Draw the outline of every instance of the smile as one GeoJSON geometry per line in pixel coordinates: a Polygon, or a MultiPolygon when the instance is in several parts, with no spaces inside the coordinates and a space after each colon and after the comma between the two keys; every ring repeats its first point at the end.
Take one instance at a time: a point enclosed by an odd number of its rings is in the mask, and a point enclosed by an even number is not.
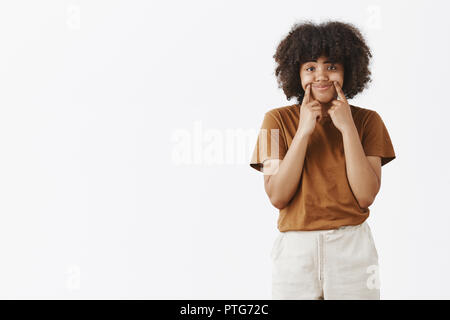
{"type": "Polygon", "coordinates": [[[331,85],[327,85],[329,86],[319,87],[315,86],[317,87],[314,87],[314,88],[320,91],[323,91],[331,87],[331,85]]]}

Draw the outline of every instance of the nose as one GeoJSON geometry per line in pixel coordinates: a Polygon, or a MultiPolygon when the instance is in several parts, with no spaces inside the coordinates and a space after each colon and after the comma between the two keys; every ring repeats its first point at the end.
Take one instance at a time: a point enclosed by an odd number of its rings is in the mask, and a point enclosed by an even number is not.
{"type": "Polygon", "coordinates": [[[328,81],[328,75],[326,70],[322,68],[318,68],[316,73],[316,77],[315,77],[316,82],[324,81],[328,81]]]}

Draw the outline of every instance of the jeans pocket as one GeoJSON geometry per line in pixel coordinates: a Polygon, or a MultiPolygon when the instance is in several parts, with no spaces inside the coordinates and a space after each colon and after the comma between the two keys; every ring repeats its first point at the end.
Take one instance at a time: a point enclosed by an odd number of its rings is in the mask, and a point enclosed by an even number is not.
{"type": "Polygon", "coordinates": [[[285,233],[284,232],[280,232],[276,238],[273,244],[271,252],[271,256],[270,254],[272,260],[276,260],[279,256],[282,250],[282,246],[283,238],[285,237],[285,233]]]}
{"type": "Polygon", "coordinates": [[[374,240],[370,227],[366,224],[366,232],[368,236],[369,242],[372,248],[372,251],[375,257],[378,262],[378,254],[374,240]]]}

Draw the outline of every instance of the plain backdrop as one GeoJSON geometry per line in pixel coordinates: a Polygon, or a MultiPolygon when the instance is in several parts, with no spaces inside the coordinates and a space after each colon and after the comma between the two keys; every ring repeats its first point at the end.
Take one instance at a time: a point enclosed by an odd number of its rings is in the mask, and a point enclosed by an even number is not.
{"type": "Polygon", "coordinates": [[[379,254],[382,299],[449,299],[450,270],[449,149],[449,86],[447,77],[450,73],[449,6],[447,1],[229,1],[86,1],[1,1],[0,5],[0,297],[4,299],[271,299],[271,266],[270,253],[277,231],[278,210],[272,206],[263,188],[263,174],[248,166],[265,111],[290,104],[276,83],[273,55],[279,42],[296,22],[335,20],[352,23],[360,29],[372,51],[372,81],[364,92],[349,100],[350,104],[378,111],[389,131],[397,158],[382,168],[382,185],[368,219],[379,254]]]}

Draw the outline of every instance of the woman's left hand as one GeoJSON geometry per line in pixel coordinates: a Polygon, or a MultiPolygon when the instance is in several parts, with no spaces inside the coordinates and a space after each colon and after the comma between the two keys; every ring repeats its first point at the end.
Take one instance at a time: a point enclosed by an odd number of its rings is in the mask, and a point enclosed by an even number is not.
{"type": "Polygon", "coordinates": [[[330,116],[333,123],[338,130],[342,133],[347,130],[352,128],[354,125],[353,117],[352,116],[351,109],[340,86],[338,82],[333,81],[333,83],[337,92],[338,96],[340,100],[333,99],[331,108],[329,108],[328,113],[330,116]]]}

